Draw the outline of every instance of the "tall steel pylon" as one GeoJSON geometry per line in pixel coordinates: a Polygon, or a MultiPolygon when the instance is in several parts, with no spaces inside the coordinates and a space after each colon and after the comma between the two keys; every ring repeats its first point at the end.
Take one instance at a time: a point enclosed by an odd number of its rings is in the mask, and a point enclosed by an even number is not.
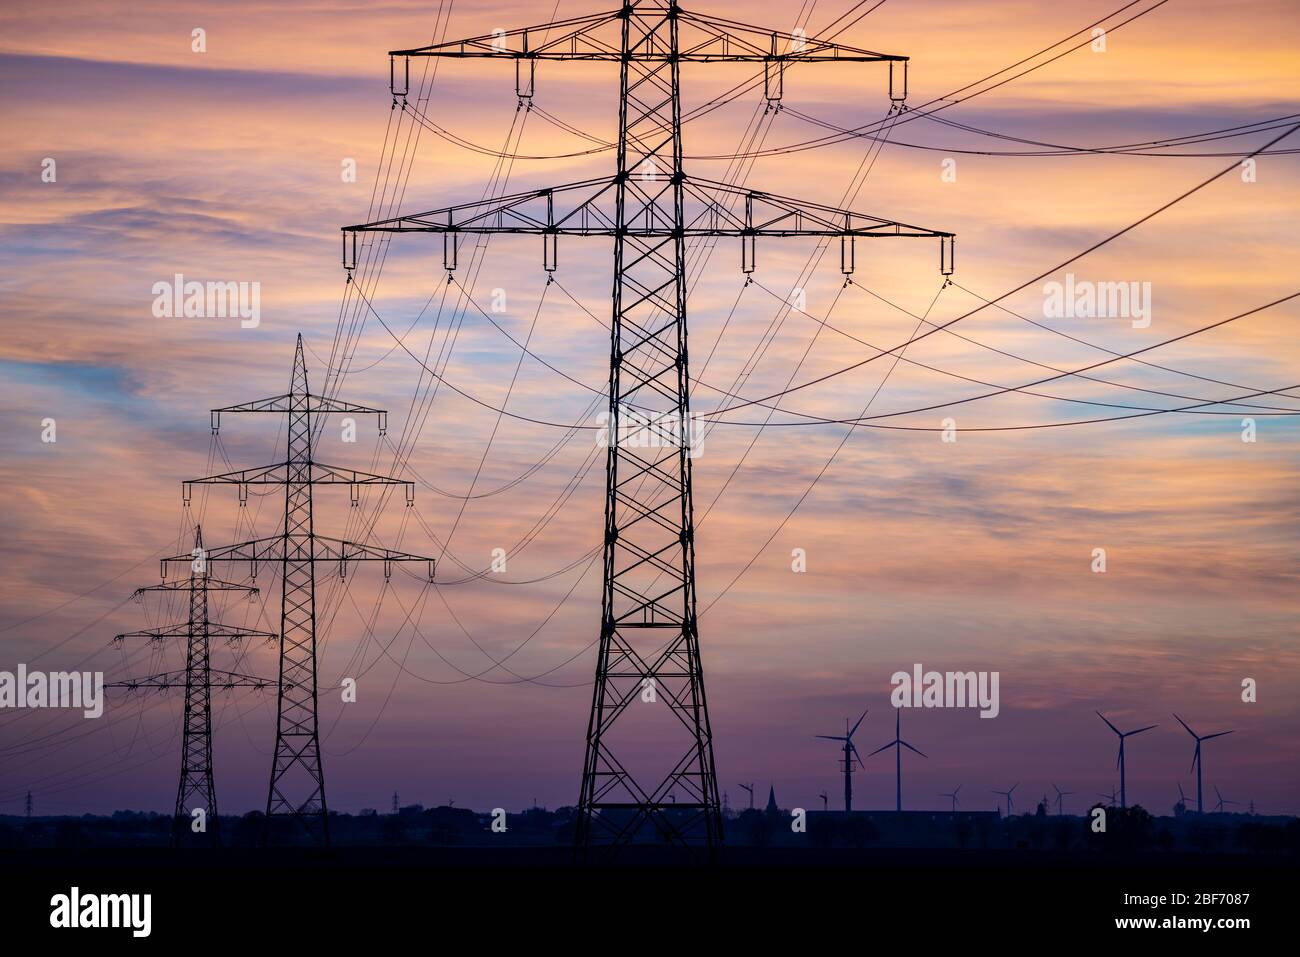
{"type": "MultiPolygon", "coordinates": [[[[209,549],[205,554],[207,562],[248,562],[254,579],[260,562],[279,563],[282,577],[279,670],[277,689],[277,727],[266,809],[268,839],[274,820],[287,818],[301,824],[328,844],[328,814],[317,717],[316,563],[336,562],[340,576],[345,576],[349,562],[382,560],[385,579],[390,578],[392,562],[428,562],[428,580],[433,581],[434,559],[322,536],[314,531],[312,486],[349,484],[353,506],[359,505],[360,489],[366,486],[404,485],[408,506],[413,502],[414,486],[410,481],[322,464],[313,458],[313,417],[334,413],[378,415],[381,435],[385,428],[387,412],[309,393],[302,338],[298,335],[289,393],[212,410],[212,433],[218,434],[221,412],[270,412],[288,415],[287,460],[272,465],[206,477],[184,483],[184,500],[188,505],[194,484],[232,484],[238,486],[241,506],[246,503],[249,485],[280,485],[286,490],[283,529],[277,536],[209,549]]],[[[164,573],[169,562],[189,561],[188,555],[163,560],[164,573]]]]}
{"type": "Polygon", "coordinates": [[[762,63],[768,102],[780,101],[785,67],[793,62],[888,62],[896,107],[905,95],[906,59],[696,14],[664,0],[635,0],[615,11],[390,53],[393,100],[408,110],[409,64],[413,57],[508,58],[516,63],[516,93],[524,103],[533,97],[538,61],[618,62],[621,77],[615,175],[347,227],[343,231],[344,267],[355,269],[358,233],[432,232],[444,235],[444,266],[454,270],[459,234],[517,233],[543,236],[543,268],[556,269],[558,235],[612,236],[614,260],[608,432],[602,608],[598,653],[579,803],[577,842],[581,846],[651,840],[713,848],[722,841],[722,824],[697,625],[686,312],[685,238],[728,235],[740,238],[742,269],[753,271],[757,236],[840,237],[842,268],[851,273],[856,238],[931,237],[941,240],[940,268],[951,272],[953,234],[689,176],[682,167],[680,72],[682,63],[762,63]],[[652,739],[668,749],[663,761],[650,760],[645,726],[657,718],[667,724],[671,737],[660,727],[652,739]]]}
{"type": "Polygon", "coordinates": [[[173,638],[186,639],[186,669],[182,672],[170,672],[112,683],[108,687],[136,690],[184,689],[180,775],[175,804],[171,840],[174,847],[184,842],[186,833],[202,833],[214,847],[220,843],[212,751],[211,689],[272,688],[272,680],[211,668],[210,644],[213,639],[236,643],[252,639],[275,639],[274,633],[217,623],[209,620],[209,591],[240,591],[256,596],[257,587],[210,578],[204,556],[201,529],[196,526],[189,578],[138,588],[132,597],[138,599],[150,592],[187,592],[189,613],[185,623],[119,634],[114,642],[137,637],[158,643],[173,638]],[[195,811],[202,811],[204,831],[193,831],[195,811]]]}

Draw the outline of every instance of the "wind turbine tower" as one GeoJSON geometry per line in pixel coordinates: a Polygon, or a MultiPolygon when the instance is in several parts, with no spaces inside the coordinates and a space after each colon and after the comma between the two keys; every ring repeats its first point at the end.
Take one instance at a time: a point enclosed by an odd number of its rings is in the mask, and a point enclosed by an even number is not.
{"type": "Polygon", "coordinates": [[[1197,814],[1203,813],[1202,764],[1202,756],[1201,747],[1203,742],[1215,738],[1234,733],[1230,730],[1202,736],[1196,734],[1175,712],[1174,716],[1185,729],[1195,739],[1195,745],[1192,768],[1197,773],[1197,814]]]}
{"type": "Polygon", "coordinates": [[[848,717],[845,721],[846,732],[844,736],[837,736],[815,735],[816,738],[831,740],[842,742],[842,765],[844,776],[844,799],[846,812],[852,812],[852,777],[857,765],[861,760],[852,739],[867,714],[867,710],[865,710],[850,730],[848,717]]]}
{"type": "Polygon", "coordinates": [[[1053,783],[1051,784],[1056,792],[1057,798],[1058,816],[1063,815],[1063,797],[1072,795],[1076,792],[1063,791],[1053,783]]]}
{"type": "Polygon", "coordinates": [[[1232,800],[1225,800],[1221,794],[1217,786],[1214,787],[1215,793],[1218,800],[1215,809],[1216,813],[1225,813],[1225,805],[1236,805],[1240,803],[1232,800]]]}
{"type": "Polygon", "coordinates": [[[1019,785],[1020,782],[1018,782],[1006,791],[1001,791],[995,789],[991,792],[1006,797],[1007,816],[1010,817],[1012,814],[1014,806],[1012,795],[1014,791],[1019,785]]]}
{"type": "Polygon", "coordinates": [[[1121,732],[1098,711],[1098,715],[1119,738],[1119,747],[1117,759],[1117,766],[1120,772],[1120,808],[1126,808],[1126,781],[1125,742],[1126,738],[1157,727],[1157,725],[1147,726],[1126,732],[1121,732]]]}
{"type": "Polygon", "coordinates": [[[905,747],[923,757],[928,757],[912,745],[902,740],[900,734],[900,726],[901,714],[900,710],[896,709],[896,732],[895,739],[872,752],[871,756],[892,747],[896,749],[896,811],[901,813],[901,749],[905,747]]]}

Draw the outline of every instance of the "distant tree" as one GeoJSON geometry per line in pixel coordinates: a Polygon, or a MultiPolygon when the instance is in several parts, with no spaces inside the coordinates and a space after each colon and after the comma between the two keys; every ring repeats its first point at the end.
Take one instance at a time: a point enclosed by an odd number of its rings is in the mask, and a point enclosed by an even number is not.
{"type": "Polygon", "coordinates": [[[236,821],[233,830],[226,839],[234,846],[245,847],[257,846],[260,842],[263,829],[264,813],[257,811],[250,811],[236,821]]]}
{"type": "Polygon", "coordinates": [[[1057,849],[1063,851],[1068,850],[1072,843],[1073,830],[1072,823],[1066,820],[1058,820],[1055,825],[1053,831],[1054,843],[1057,849]]]}
{"type": "Polygon", "coordinates": [[[1172,851],[1175,845],[1175,839],[1171,830],[1167,827],[1162,827],[1159,831],[1156,839],[1158,845],[1162,851],[1168,852],[1172,851]]]}
{"type": "Polygon", "coordinates": [[[878,840],[880,835],[878,830],[871,821],[864,817],[853,816],[845,819],[843,831],[845,843],[853,847],[863,847],[878,840]]]}
{"type": "Polygon", "coordinates": [[[749,843],[758,846],[765,846],[770,842],[773,826],[771,821],[764,811],[748,808],[738,816],[735,827],[736,832],[748,839],[749,843]]]}
{"type": "Polygon", "coordinates": [[[399,813],[385,815],[382,820],[381,833],[383,842],[390,844],[402,844],[405,840],[407,827],[403,815],[399,813]]]}
{"type": "Polygon", "coordinates": [[[1106,831],[1098,833],[1091,830],[1091,813],[1085,820],[1089,845],[1109,851],[1136,851],[1152,845],[1154,833],[1154,817],[1138,804],[1128,808],[1106,807],[1106,831]]]}
{"type": "Polygon", "coordinates": [[[63,848],[78,848],[84,845],[83,833],[81,823],[76,820],[68,819],[58,821],[55,830],[55,838],[56,846],[63,848]]]}
{"type": "Polygon", "coordinates": [[[963,849],[967,847],[972,835],[972,828],[968,819],[964,817],[958,817],[954,823],[954,828],[956,840],[959,847],[963,849]]]}
{"type": "Polygon", "coordinates": [[[1270,853],[1280,851],[1286,846],[1286,834],[1282,827],[1252,822],[1242,824],[1237,830],[1236,837],[1236,843],[1245,849],[1258,853],[1270,853]]]}
{"type": "Polygon", "coordinates": [[[1287,850],[1293,854],[1300,854],[1300,818],[1293,818],[1284,826],[1284,845],[1287,850]]]}

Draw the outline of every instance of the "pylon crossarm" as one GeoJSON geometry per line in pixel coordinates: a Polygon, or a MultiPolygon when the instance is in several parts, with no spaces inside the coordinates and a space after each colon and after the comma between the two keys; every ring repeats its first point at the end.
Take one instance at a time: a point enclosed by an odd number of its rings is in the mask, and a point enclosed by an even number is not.
{"type": "MultiPolygon", "coordinates": [[[[429,566],[429,580],[433,580],[436,560],[429,557],[316,535],[308,538],[278,536],[207,549],[201,558],[206,562],[248,562],[255,567],[257,563],[272,562],[304,562],[329,561],[345,563],[356,561],[384,561],[386,574],[389,564],[396,562],[427,562],[429,566]]],[[[197,559],[191,555],[181,555],[161,559],[164,578],[168,565],[178,563],[192,564],[197,559]]]]}
{"type": "Polygon", "coordinates": [[[149,592],[162,591],[183,591],[188,590],[192,587],[198,587],[211,591],[229,591],[238,590],[256,594],[260,590],[255,586],[231,582],[205,577],[194,583],[188,578],[176,579],[138,588],[133,593],[133,597],[149,592]]]}
{"type": "Polygon", "coordinates": [[[610,59],[608,44],[597,39],[594,31],[605,25],[613,25],[614,52],[617,53],[617,31],[621,12],[616,10],[520,28],[498,31],[491,34],[403,50],[389,51],[391,57],[513,58],[570,59],[610,59]]]}
{"type": "Polygon", "coordinates": [[[234,484],[238,485],[261,484],[286,484],[289,480],[290,471],[287,463],[278,463],[272,465],[199,478],[183,482],[184,498],[187,503],[190,498],[189,487],[195,484],[234,484]]]}
{"type": "Polygon", "coordinates": [[[685,211],[687,235],[707,229],[709,235],[822,236],[951,238],[955,234],[882,218],[861,212],[829,206],[805,200],[688,176],[683,183],[687,206],[685,211]],[[744,201],[739,210],[730,208],[740,204],[736,201],[744,201]]]}
{"type": "Polygon", "coordinates": [[[341,228],[344,234],[362,232],[398,232],[471,233],[510,232],[534,234],[557,233],[584,235],[610,235],[615,227],[615,178],[603,177],[537,189],[341,228]],[[604,199],[605,207],[597,202],[604,199]]]}
{"type": "Polygon", "coordinates": [[[112,641],[116,643],[121,642],[126,639],[145,639],[157,641],[173,638],[181,638],[188,637],[190,630],[189,623],[179,623],[158,628],[121,633],[114,636],[112,641]]]}
{"type": "MultiPolygon", "coordinates": [[[[191,683],[187,683],[185,671],[173,671],[150,676],[109,683],[104,687],[129,691],[142,690],[163,690],[188,687],[191,683]]],[[[264,690],[276,687],[276,680],[211,669],[208,676],[207,687],[219,689],[251,688],[264,690]]]]}
{"type": "MultiPolygon", "coordinates": [[[[400,233],[409,232],[485,234],[495,233],[612,236],[619,233],[614,206],[617,178],[602,178],[523,192],[502,197],[436,209],[342,228],[345,235],[363,232],[400,233]]],[[[687,176],[683,181],[685,203],[682,236],[831,236],[952,238],[954,234],[808,201],[687,176]]],[[[627,224],[622,235],[674,237],[679,233],[670,219],[639,220],[627,224]]],[[[629,185],[646,187],[669,181],[665,172],[630,173],[629,185]]],[[[351,266],[354,260],[345,256],[345,264],[351,266]]]]}
{"type": "Polygon", "coordinates": [[[308,394],[304,396],[281,395],[211,410],[212,413],[263,412],[288,412],[378,414],[383,414],[387,411],[314,394],[308,394]]]}
{"type": "MultiPolygon", "coordinates": [[[[220,561],[237,561],[250,562],[255,566],[257,562],[279,561],[283,560],[284,546],[284,536],[277,536],[228,545],[212,547],[204,550],[201,557],[205,563],[220,561]]],[[[168,567],[173,564],[183,563],[192,566],[198,558],[191,553],[161,559],[162,576],[165,580],[168,567]]]]}
{"type": "Polygon", "coordinates": [[[255,412],[324,414],[335,413],[364,415],[371,414],[379,415],[379,431],[381,435],[386,432],[387,411],[314,394],[296,394],[279,395],[230,406],[210,410],[212,434],[219,434],[221,413],[242,413],[255,412]]]}
{"type": "MultiPolygon", "coordinates": [[[[188,638],[195,629],[188,621],[165,626],[123,633],[114,636],[114,642],[137,638],[158,641],[176,638],[188,638]]],[[[207,638],[235,642],[253,638],[272,640],[279,636],[271,632],[218,623],[209,623],[203,633],[207,638]]]]}
{"type": "Polygon", "coordinates": [[[730,19],[698,14],[679,8],[681,60],[688,62],[825,62],[830,61],[853,62],[906,62],[909,58],[855,47],[816,37],[761,28],[730,19]]]}
{"type": "MultiPolygon", "coordinates": [[[[680,225],[647,195],[670,180],[656,172],[643,170],[626,176],[621,182],[644,200],[645,214],[633,215],[619,227],[617,205],[620,178],[591,180],[382,220],[343,228],[343,266],[349,273],[356,267],[358,233],[441,233],[444,245],[444,267],[450,271],[457,267],[457,236],[495,234],[543,235],[543,268],[554,271],[558,257],[556,242],[559,236],[603,236],[661,240],[669,244],[682,237],[734,237],[742,240],[741,265],[746,274],[754,270],[756,237],[840,238],[842,272],[850,276],[855,270],[855,239],[900,238],[931,238],[940,240],[940,272],[950,276],[954,270],[955,234],[790,197],[683,176],[680,225]]],[[[656,248],[639,253],[639,258],[659,256],[656,248]]]]}
{"type": "Polygon", "coordinates": [[[429,580],[433,582],[436,563],[435,559],[394,550],[316,535],[313,540],[318,544],[315,560],[347,562],[356,561],[382,561],[387,565],[394,562],[427,562],[429,567],[429,580]]]}
{"type": "MultiPolygon", "coordinates": [[[[508,30],[500,30],[491,34],[403,50],[390,51],[390,57],[490,58],[555,61],[621,61],[620,38],[624,10],[614,11],[508,30]]],[[[677,62],[822,62],[826,61],[859,62],[906,61],[906,57],[885,54],[804,35],[764,29],[736,21],[693,13],[674,7],[680,33],[677,62]]],[[[655,24],[666,20],[671,10],[667,3],[646,3],[625,7],[628,16],[644,34],[654,34],[655,24]]],[[[637,61],[667,62],[672,55],[666,45],[645,43],[630,50],[630,58],[637,61]]]]}
{"type": "Polygon", "coordinates": [[[237,485],[268,484],[277,485],[290,484],[299,485],[309,482],[313,484],[383,485],[405,485],[413,487],[414,482],[348,468],[339,467],[312,461],[305,466],[283,463],[215,475],[186,481],[182,484],[187,487],[196,484],[232,484],[237,485]]]}

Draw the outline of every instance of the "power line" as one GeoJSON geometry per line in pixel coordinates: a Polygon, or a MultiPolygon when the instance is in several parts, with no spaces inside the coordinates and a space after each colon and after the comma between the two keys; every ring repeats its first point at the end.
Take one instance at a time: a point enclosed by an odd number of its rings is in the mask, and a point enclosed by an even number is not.
{"type": "MultiPolygon", "coordinates": [[[[1234,162],[1143,216],[1059,263],[971,310],[943,323],[937,325],[882,353],[771,395],[749,400],[708,413],[711,418],[752,405],[765,403],[784,395],[810,387],[863,366],[930,336],[970,317],[1055,273],[1130,232],[1198,192],[1229,173],[1237,170],[1238,164],[1234,162]]],[[[1248,155],[1253,156],[1300,130],[1300,124],[1295,124],[1248,155]]],[[[1178,337],[1131,354],[1137,354],[1187,337],[1178,337]]],[[[1092,366],[1076,371],[1088,371],[1092,366]]]]}

